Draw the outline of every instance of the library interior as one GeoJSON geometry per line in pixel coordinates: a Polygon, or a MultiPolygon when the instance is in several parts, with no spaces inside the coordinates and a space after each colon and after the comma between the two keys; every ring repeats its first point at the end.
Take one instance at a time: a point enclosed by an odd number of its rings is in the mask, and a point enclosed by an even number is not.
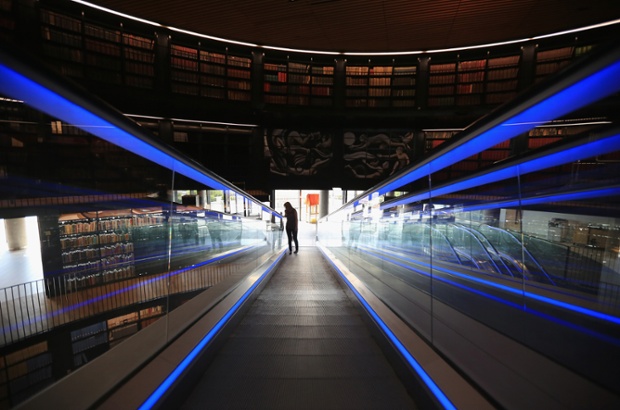
{"type": "Polygon", "coordinates": [[[0,409],[224,408],[305,409],[341,408],[534,409],[620,408],[620,15],[620,2],[495,1],[373,2],[358,0],[273,0],[257,2],[102,0],[0,0],[0,409]]]}

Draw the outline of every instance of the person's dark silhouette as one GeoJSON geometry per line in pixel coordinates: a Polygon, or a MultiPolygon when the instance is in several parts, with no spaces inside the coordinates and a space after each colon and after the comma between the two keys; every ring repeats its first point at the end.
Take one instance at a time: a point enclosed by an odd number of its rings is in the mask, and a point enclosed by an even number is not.
{"type": "Polygon", "coordinates": [[[297,254],[298,250],[298,240],[297,236],[298,232],[298,214],[295,208],[288,202],[284,203],[285,210],[284,212],[287,219],[285,227],[288,239],[289,250],[289,254],[293,253],[292,244],[294,241],[295,247],[294,253],[297,254]]]}

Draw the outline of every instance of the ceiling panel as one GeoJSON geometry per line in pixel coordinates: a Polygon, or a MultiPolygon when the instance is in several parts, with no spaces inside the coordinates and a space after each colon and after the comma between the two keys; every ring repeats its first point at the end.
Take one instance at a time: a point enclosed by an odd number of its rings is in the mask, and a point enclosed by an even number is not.
{"type": "Polygon", "coordinates": [[[594,0],[586,1],[562,0],[319,0],[93,0],[92,3],[128,14],[183,29],[214,36],[266,45],[329,51],[358,51],[367,52],[421,50],[466,46],[518,39],[570,29],[620,18],[620,0],[594,0]]]}

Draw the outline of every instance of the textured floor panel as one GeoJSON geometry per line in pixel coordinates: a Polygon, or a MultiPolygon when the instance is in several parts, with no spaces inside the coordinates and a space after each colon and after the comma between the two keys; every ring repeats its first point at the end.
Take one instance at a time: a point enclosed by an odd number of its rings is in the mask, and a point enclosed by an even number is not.
{"type": "Polygon", "coordinates": [[[348,339],[344,338],[338,339],[334,338],[330,339],[303,339],[297,338],[293,339],[281,338],[231,338],[224,347],[220,350],[220,355],[311,355],[344,355],[348,356],[357,355],[361,356],[366,355],[374,355],[381,356],[382,352],[377,345],[368,343],[353,343],[348,339]]]}
{"type": "Polygon", "coordinates": [[[371,336],[370,332],[330,271],[330,267],[316,248],[307,247],[297,255],[288,255],[221,349],[182,408],[190,409],[411,409],[416,407],[371,336]]]}
{"type": "Polygon", "coordinates": [[[289,314],[271,315],[262,315],[254,314],[245,316],[240,326],[262,325],[300,326],[364,326],[363,322],[358,318],[350,315],[326,315],[296,314],[288,313],[289,314]]]}

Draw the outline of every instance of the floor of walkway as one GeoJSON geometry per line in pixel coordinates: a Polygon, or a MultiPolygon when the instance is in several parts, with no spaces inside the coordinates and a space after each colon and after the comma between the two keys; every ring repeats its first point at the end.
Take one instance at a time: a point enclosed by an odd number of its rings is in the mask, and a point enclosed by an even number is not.
{"type": "MultiPolygon", "coordinates": [[[[225,343],[182,408],[187,409],[215,408],[222,409],[413,409],[415,405],[376,343],[355,307],[349,300],[318,249],[312,246],[304,246],[300,236],[300,250],[298,254],[286,255],[280,266],[241,322],[225,343]]],[[[312,240],[304,234],[304,241],[312,240]]]]}

